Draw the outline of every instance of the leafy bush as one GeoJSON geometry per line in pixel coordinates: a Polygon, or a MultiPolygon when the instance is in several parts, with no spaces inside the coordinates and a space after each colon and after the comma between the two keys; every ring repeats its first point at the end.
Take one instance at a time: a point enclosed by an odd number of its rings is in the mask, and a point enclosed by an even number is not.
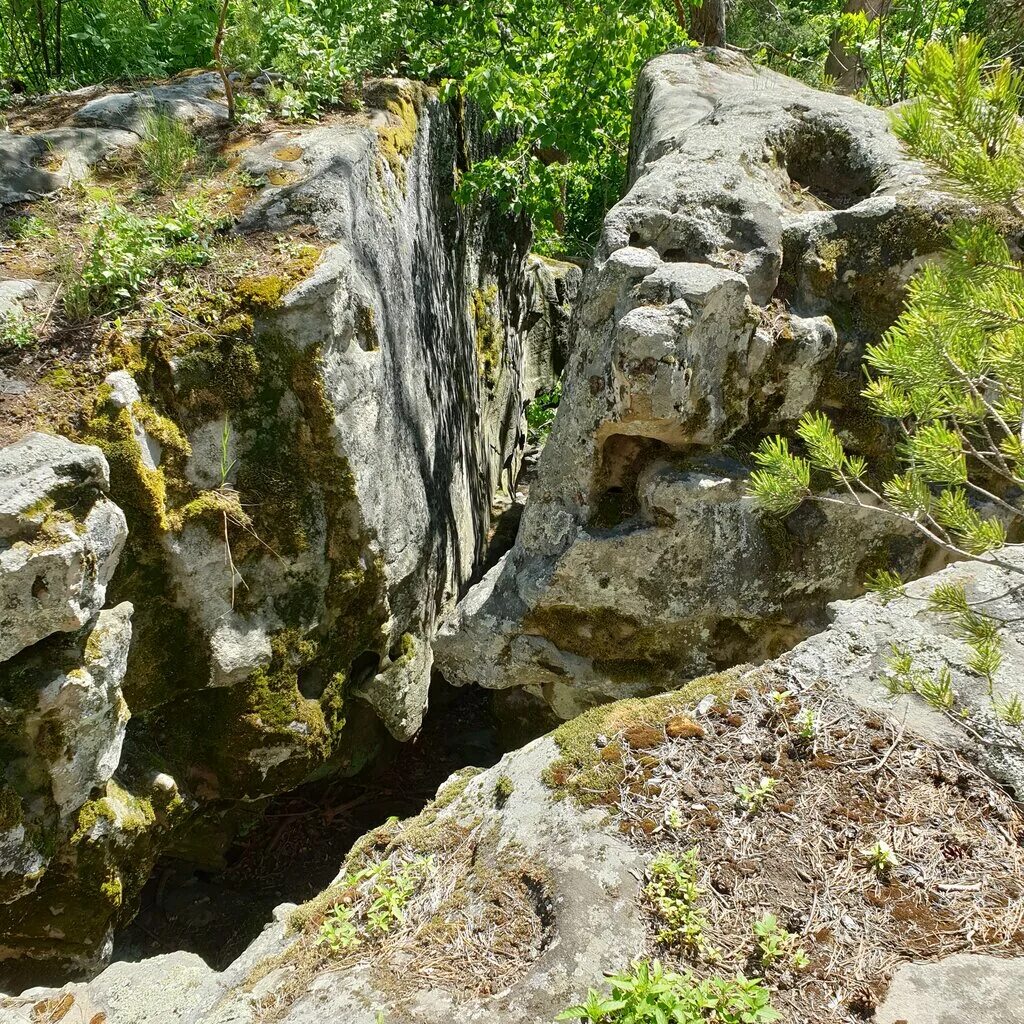
{"type": "Polygon", "coordinates": [[[561,382],[557,381],[551,389],[538,395],[534,399],[527,403],[525,414],[529,443],[540,446],[546,442],[550,434],[561,397],[561,382]]]}
{"type": "Polygon", "coordinates": [[[770,1004],[770,993],[761,982],[738,975],[733,979],[715,978],[697,981],[689,975],[665,971],[658,960],[651,962],[639,961],[629,970],[609,977],[610,994],[606,996],[595,990],[590,990],[584,1003],[569,1008],[558,1015],[558,1021],[582,1019],[597,1024],[702,1024],[709,1021],[718,1024],[767,1024],[780,1018],[770,1004]]]}
{"type": "Polygon", "coordinates": [[[32,347],[36,343],[37,337],[33,322],[30,318],[19,312],[11,311],[0,314],[0,354],[32,347]]]}
{"type": "Polygon", "coordinates": [[[117,309],[127,304],[153,277],[159,268],[166,265],[190,266],[201,265],[209,259],[208,247],[209,235],[213,226],[201,206],[194,203],[176,203],[170,216],[142,217],[113,204],[100,208],[82,267],[67,264],[64,275],[64,309],[70,319],[78,320],[117,309]]]}
{"type": "Polygon", "coordinates": [[[648,870],[649,881],[643,892],[650,901],[661,926],[656,938],[662,945],[704,950],[705,946],[703,935],[707,922],[705,912],[698,904],[704,893],[698,884],[699,866],[697,848],[692,848],[679,859],[668,853],[659,854],[652,862],[648,870]]]}

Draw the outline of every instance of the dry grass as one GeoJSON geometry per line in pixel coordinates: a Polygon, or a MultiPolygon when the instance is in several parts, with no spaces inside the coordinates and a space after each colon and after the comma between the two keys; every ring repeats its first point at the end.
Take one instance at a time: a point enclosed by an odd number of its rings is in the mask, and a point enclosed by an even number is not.
{"type": "Polygon", "coordinates": [[[385,851],[370,849],[345,866],[348,872],[371,863],[389,862],[394,865],[429,852],[435,865],[406,906],[403,920],[386,933],[334,953],[316,942],[324,919],[335,906],[355,906],[361,895],[337,884],[295,914],[292,924],[300,929],[300,939],[279,956],[261,964],[246,983],[250,991],[271,974],[275,974],[271,992],[256,999],[259,1024],[277,1022],[307,990],[311,980],[322,973],[341,971],[355,964],[368,965],[376,987],[395,1003],[417,991],[440,985],[458,998],[492,996],[510,988],[544,949],[551,924],[547,874],[516,848],[507,846],[498,853],[494,833],[479,821],[461,825],[451,821],[432,822],[425,830],[416,818],[400,826],[385,851]]]}
{"type": "Polygon", "coordinates": [[[956,752],[917,741],[892,719],[869,714],[836,697],[812,690],[795,695],[759,671],[727,706],[713,706],[698,720],[705,734],[675,726],[653,743],[641,736],[643,750],[629,744],[626,734],[613,738],[624,773],[619,795],[621,832],[644,849],[682,852],[697,845],[703,870],[701,906],[708,918],[707,938],[723,955],[712,967],[695,954],[657,948],[652,921],[651,952],[698,973],[759,972],[752,932],[752,922],[768,911],[797,936],[811,963],[803,970],[768,968],[764,979],[776,989],[775,1004],[788,1020],[832,1024],[859,1020],[870,1014],[900,961],[937,959],[965,949],[1007,955],[1024,953],[1024,816],[1011,799],[956,752]],[[881,840],[894,850],[898,864],[881,878],[868,864],[865,852],[881,840]],[[765,777],[775,783],[760,809],[752,812],[733,787],[756,788],[765,777]],[[808,710],[814,718],[813,736],[805,725],[808,710]]]}

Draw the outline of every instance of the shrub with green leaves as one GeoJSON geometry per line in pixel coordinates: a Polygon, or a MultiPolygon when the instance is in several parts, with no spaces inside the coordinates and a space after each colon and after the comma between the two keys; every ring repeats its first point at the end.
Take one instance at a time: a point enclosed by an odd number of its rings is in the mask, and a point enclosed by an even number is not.
{"type": "Polygon", "coordinates": [[[8,311],[0,315],[0,354],[30,348],[36,344],[37,336],[34,323],[32,318],[18,311],[8,311]]]}
{"type": "Polygon", "coordinates": [[[738,975],[733,978],[714,977],[698,981],[689,975],[666,971],[658,960],[651,962],[640,960],[627,970],[608,977],[609,994],[590,989],[586,1001],[561,1012],[555,1020],[584,1020],[597,1024],[731,1024],[768,1024],[779,1019],[779,1014],[771,1007],[769,990],[759,981],[738,975]]]}
{"type": "Polygon", "coordinates": [[[80,267],[70,263],[66,266],[64,289],[65,313],[75,321],[126,307],[163,266],[202,266],[209,258],[208,244],[214,225],[200,204],[193,202],[175,203],[171,214],[152,217],[139,216],[115,204],[100,207],[95,215],[84,262],[80,267]]]}
{"type": "Polygon", "coordinates": [[[337,885],[344,897],[326,913],[317,936],[316,944],[326,946],[334,953],[386,935],[404,920],[407,904],[434,870],[433,858],[429,856],[415,856],[410,858],[392,857],[372,864],[348,875],[337,885]]]}
{"type": "Polygon", "coordinates": [[[550,435],[561,397],[561,383],[559,380],[550,390],[543,392],[527,403],[525,414],[528,440],[531,444],[543,445],[550,435]]]}
{"type": "Polygon", "coordinates": [[[649,880],[643,892],[650,901],[661,926],[657,935],[658,942],[666,946],[700,950],[705,950],[704,932],[707,924],[706,914],[698,904],[704,893],[698,882],[700,870],[698,848],[692,848],[678,858],[667,852],[659,854],[651,863],[648,869],[649,880]]]}

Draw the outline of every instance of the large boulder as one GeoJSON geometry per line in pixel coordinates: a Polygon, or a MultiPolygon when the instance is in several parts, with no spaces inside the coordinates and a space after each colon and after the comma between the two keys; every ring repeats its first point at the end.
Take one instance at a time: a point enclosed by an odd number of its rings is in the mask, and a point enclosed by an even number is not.
{"type": "Polygon", "coordinates": [[[103,606],[106,589],[128,534],[124,514],[108,497],[109,472],[106,460],[97,447],[75,444],[63,438],[35,433],[0,451],[0,663],[55,632],[80,630],[103,606]]]}
{"type": "Polygon", "coordinates": [[[107,941],[125,890],[138,889],[148,872],[148,863],[138,860],[136,839],[151,823],[113,778],[120,765],[129,712],[122,690],[132,632],[132,606],[126,602],[104,610],[105,594],[127,536],[125,516],[109,497],[109,464],[99,449],[43,434],[33,434],[0,452],[0,761],[0,960],[27,954],[46,955],[54,943],[69,942],[68,959],[88,958],[107,941]]]}
{"type": "MultiPolygon", "coordinates": [[[[0,925],[1,958],[21,955],[81,962],[107,953],[111,929],[131,918],[144,879],[159,854],[217,864],[241,820],[251,820],[267,799],[312,778],[359,771],[387,744],[415,736],[426,708],[436,623],[452,611],[488,546],[492,499],[514,483],[525,442],[526,379],[550,381],[557,342],[543,336],[563,327],[577,269],[544,263],[544,282],[526,302],[528,223],[479,204],[462,208],[451,198],[459,168],[489,145],[471,111],[458,113],[423,85],[397,80],[370,84],[362,111],[225,144],[239,183],[232,245],[212,249],[241,265],[213,266],[201,285],[155,307],[144,337],[118,351],[90,397],[79,432],[103,477],[81,474],[80,488],[109,484],[113,499],[73,505],[74,522],[33,505],[45,486],[31,474],[62,471],[59,457],[47,451],[25,469],[21,443],[0,456],[19,482],[11,529],[35,529],[1,552],[0,594],[12,594],[0,616],[10,656],[31,643],[33,684],[51,703],[23,709],[12,728],[29,739],[37,722],[94,716],[71,765],[58,758],[33,771],[57,851],[41,885],[25,885],[0,925]],[[134,606],[127,666],[106,687],[110,708],[89,705],[98,687],[74,683],[82,663],[36,642],[53,632],[92,626],[122,542],[125,550],[106,599],[134,606]],[[44,683],[57,664],[73,676],[44,683]],[[48,590],[38,579],[62,570],[48,590]]],[[[139,136],[147,111],[158,109],[216,134],[225,114],[210,79],[196,78],[136,92],[84,97],[67,130],[95,132],[114,145],[139,136]]],[[[28,133],[0,141],[0,154],[44,144],[28,133]]],[[[18,192],[21,171],[0,165],[0,188],[18,192]]],[[[31,853],[23,853],[14,872],[21,880],[37,870],[31,853]]]]}
{"type": "Polygon", "coordinates": [[[610,213],[576,307],[565,390],[514,549],[465,600],[435,643],[435,664],[450,681],[495,687],[529,686],[565,717],[606,698],[656,690],[674,678],[772,656],[823,625],[827,601],[857,595],[868,571],[886,564],[908,575],[921,571],[927,551],[914,534],[847,505],[805,508],[782,524],[762,517],[746,492],[753,447],[770,432],[791,433],[803,412],[827,409],[846,444],[884,466],[894,447],[883,426],[864,413],[860,397],[863,352],[898,316],[908,276],[942,245],[943,226],[956,202],[930,188],[922,168],[904,157],[883,113],[752,66],[735,54],[716,50],[666,55],[649,62],[637,87],[628,194],[610,213]]]}

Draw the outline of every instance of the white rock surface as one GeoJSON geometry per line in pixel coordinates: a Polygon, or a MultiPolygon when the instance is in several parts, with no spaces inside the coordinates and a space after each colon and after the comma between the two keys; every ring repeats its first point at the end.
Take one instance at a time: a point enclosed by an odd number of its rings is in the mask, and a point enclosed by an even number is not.
{"type": "Polygon", "coordinates": [[[910,576],[925,565],[925,550],[916,537],[850,509],[802,509],[783,523],[767,520],[744,495],[754,447],[766,434],[791,433],[804,411],[825,408],[852,449],[880,458],[892,449],[883,426],[868,427],[860,398],[863,350],[896,318],[908,273],[942,245],[942,219],[955,202],[930,190],[922,169],[902,154],[884,113],[752,66],[734,52],[664,54],[647,64],[638,83],[627,195],[610,213],[576,305],[564,393],[512,553],[461,604],[435,640],[435,666],[449,681],[499,688],[529,685],[564,716],[610,697],[657,690],[679,678],[774,655],[823,626],[827,601],[856,595],[869,571],[885,563],[910,576]]]}
{"type": "Polygon", "coordinates": [[[106,590],[128,533],[125,519],[119,508],[105,496],[110,484],[107,463],[99,449],[47,435],[33,434],[0,451],[0,662],[55,632],[79,630],[103,605],[106,590]]]}

